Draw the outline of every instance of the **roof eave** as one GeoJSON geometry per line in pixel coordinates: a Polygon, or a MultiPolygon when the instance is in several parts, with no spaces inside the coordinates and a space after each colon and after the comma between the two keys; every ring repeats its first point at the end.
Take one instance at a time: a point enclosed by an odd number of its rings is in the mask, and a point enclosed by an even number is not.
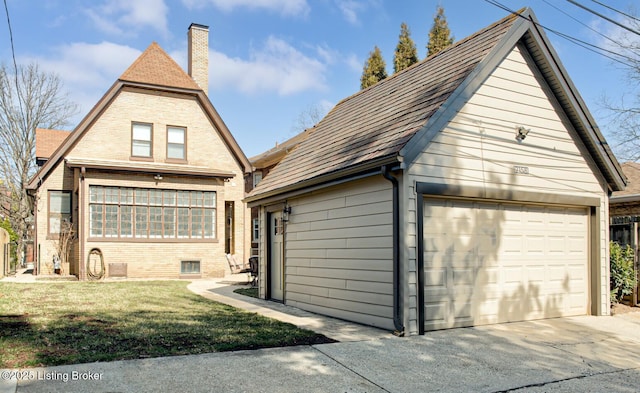
{"type": "Polygon", "coordinates": [[[244,202],[248,203],[250,208],[256,206],[266,203],[270,203],[271,200],[289,197],[295,193],[297,194],[309,192],[313,189],[322,188],[337,181],[347,181],[371,172],[380,170],[383,165],[401,164],[401,157],[395,154],[365,162],[361,164],[320,175],[306,180],[283,187],[261,193],[251,194],[244,199],[244,202]]]}

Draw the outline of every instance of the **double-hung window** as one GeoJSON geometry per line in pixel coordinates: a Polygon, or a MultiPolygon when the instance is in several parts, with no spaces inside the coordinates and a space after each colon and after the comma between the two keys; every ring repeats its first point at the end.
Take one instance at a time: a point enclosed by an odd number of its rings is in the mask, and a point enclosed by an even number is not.
{"type": "Polygon", "coordinates": [[[186,129],[181,127],[168,126],[167,129],[167,159],[178,160],[186,160],[186,129]]]}
{"type": "Polygon", "coordinates": [[[49,201],[49,220],[48,225],[49,235],[55,236],[59,236],[63,222],[70,222],[71,216],[71,193],[68,191],[48,191],[49,201]]]}
{"type": "Polygon", "coordinates": [[[131,154],[133,157],[137,157],[152,158],[152,144],[153,140],[152,135],[152,125],[147,123],[132,123],[132,141],[131,154]]]}

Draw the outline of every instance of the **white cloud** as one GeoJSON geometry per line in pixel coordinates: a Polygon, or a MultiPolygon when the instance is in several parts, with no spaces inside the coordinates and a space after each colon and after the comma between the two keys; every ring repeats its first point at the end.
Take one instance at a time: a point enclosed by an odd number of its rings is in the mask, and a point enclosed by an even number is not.
{"type": "Polygon", "coordinates": [[[44,71],[56,73],[60,78],[65,88],[69,93],[69,99],[79,105],[79,118],[72,120],[77,121],[84,116],[116,80],[132,63],[142,52],[132,47],[106,42],[91,44],[79,42],[55,48],[56,56],[24,58],[20,59],[21,63],[37,62],[44,71]]]}
{"type": "Polygon", "coordinates": [[[281,14],[284,16],[304,16],[308,15],[310,8],[306,0],[182,0],[183,4],[189,8],[202,8],[210,4],[223,11],[230,12],[237,8],[248,8],[252,10],[256,10],[263,9],[281,14]]]}
{"type": "Polygon", "coordinates": [[[274,37],[269,37],[262,49],[252,51],[249,60],[229,57],[221,52],[210,51],[210,62],[211,88],[216,90],[224,88],[237,89],[242,92],[252,94],[266,92],[275,92],[282,96],[294,94],[309,90],[323,90],[327,88],[325,81],[326,64],[316,59],[307,56],[284,41],[274,37]]]}
{"type": "Polygon", "coordinates": [[[109,0],[104,3],[94,8],[89,8],[84,11],[93,22],[97,29],[109,34],[116,35],[128,35],[132,32],[136,32],[145,27],[153,28],[166,37],[168,34],[167,22],[168,8],[163,0],[109,0]]]}
{"type": "Polygon", "coordinates": [[[343,15],[347,22],[354,25],[359,25],[360,23],[359,15],[365,11],[370,8],[380,7],[381,5],[380,0],[334,0],[334,2],[343,15]]]}

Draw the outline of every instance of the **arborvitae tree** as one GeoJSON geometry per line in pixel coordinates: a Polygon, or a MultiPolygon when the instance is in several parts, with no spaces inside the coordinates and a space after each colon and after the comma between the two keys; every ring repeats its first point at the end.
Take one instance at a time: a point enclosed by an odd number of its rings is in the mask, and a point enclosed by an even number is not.
{"type": "Polygon", "coordinates": [[[370,54],[368,59],[365,63],[363,70],[363,73],[361,77],[361,89],[367,88],[386,78],[387,76],[386,68],[386,64],[382,56],[380,49],[376,45],[373,50],[370,54]]]}
{"type": "Polygon", "coordinates": [[[454,39],[450,31],[444,12],[444,7],[438,6],[436,15],[434,18],[434,22],[429,34],[429,41],[426,47],[428,51],[427,57],[439,52],[453,43],[454,39]]]}
{"type": "Polygon", "coordinates": [[[410,31],[406,23],[401,23],[401,31],[398,43],[395,50],[394,61],[394,73],[401,71],[418,62],[416,45],[410,36],[410,31]]]}

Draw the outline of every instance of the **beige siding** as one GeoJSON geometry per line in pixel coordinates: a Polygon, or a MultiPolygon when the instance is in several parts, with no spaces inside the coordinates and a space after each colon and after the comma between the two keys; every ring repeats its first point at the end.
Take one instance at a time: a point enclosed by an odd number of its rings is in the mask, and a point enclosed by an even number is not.
{"type": "MultiPolygon", "coordinates": [[[[459,112],[431,142],[417,159],[408,165],[408,170],[405,174],[403,192],[409,199],[404,218],[408,227],[416,227],[415,205],[423,201],[416,201],[413,185],[417,182],[422,182],[471,187],[478,189],[502,190],[505,195],[515,196],[519,191],[555,195],[559,194],[580,197],[598,197],[603,201],[599,218],[602,244],[600,265],[601,271],[599,314],[608,314],[608,296],[605,289],[608,281],[606,206],[606,187],[595,166],[539,74],[529,66],[528,55],[515,48],[468,101],[459,112]],[[530,129],[529,135],[520,143],[514,139],[517,125],[530,129]],[[514,166],[527,167],[529,174],[515,174],[514,166]]],[[[415,283],[415,257],[416,239],[415,234],[409,232],[408,241],[409,283],[415,283]]],[[[417,333],[415,301],[413,288],[410,293],[408,313],[411,319],[408,323],[410,333],[417,333]]]]}
{"type": "MultiPolygon", "coordinates": [[[[393,301],[392,272],[392,199],[390,183],[381,177],[357,181],[313,195],[289,200],[292,211],[285,233],[285,303],[313,311],[375,326],[392,329],[393,301]]],[[[266,232],[262,228],[261,235],[266,232]]]]}

